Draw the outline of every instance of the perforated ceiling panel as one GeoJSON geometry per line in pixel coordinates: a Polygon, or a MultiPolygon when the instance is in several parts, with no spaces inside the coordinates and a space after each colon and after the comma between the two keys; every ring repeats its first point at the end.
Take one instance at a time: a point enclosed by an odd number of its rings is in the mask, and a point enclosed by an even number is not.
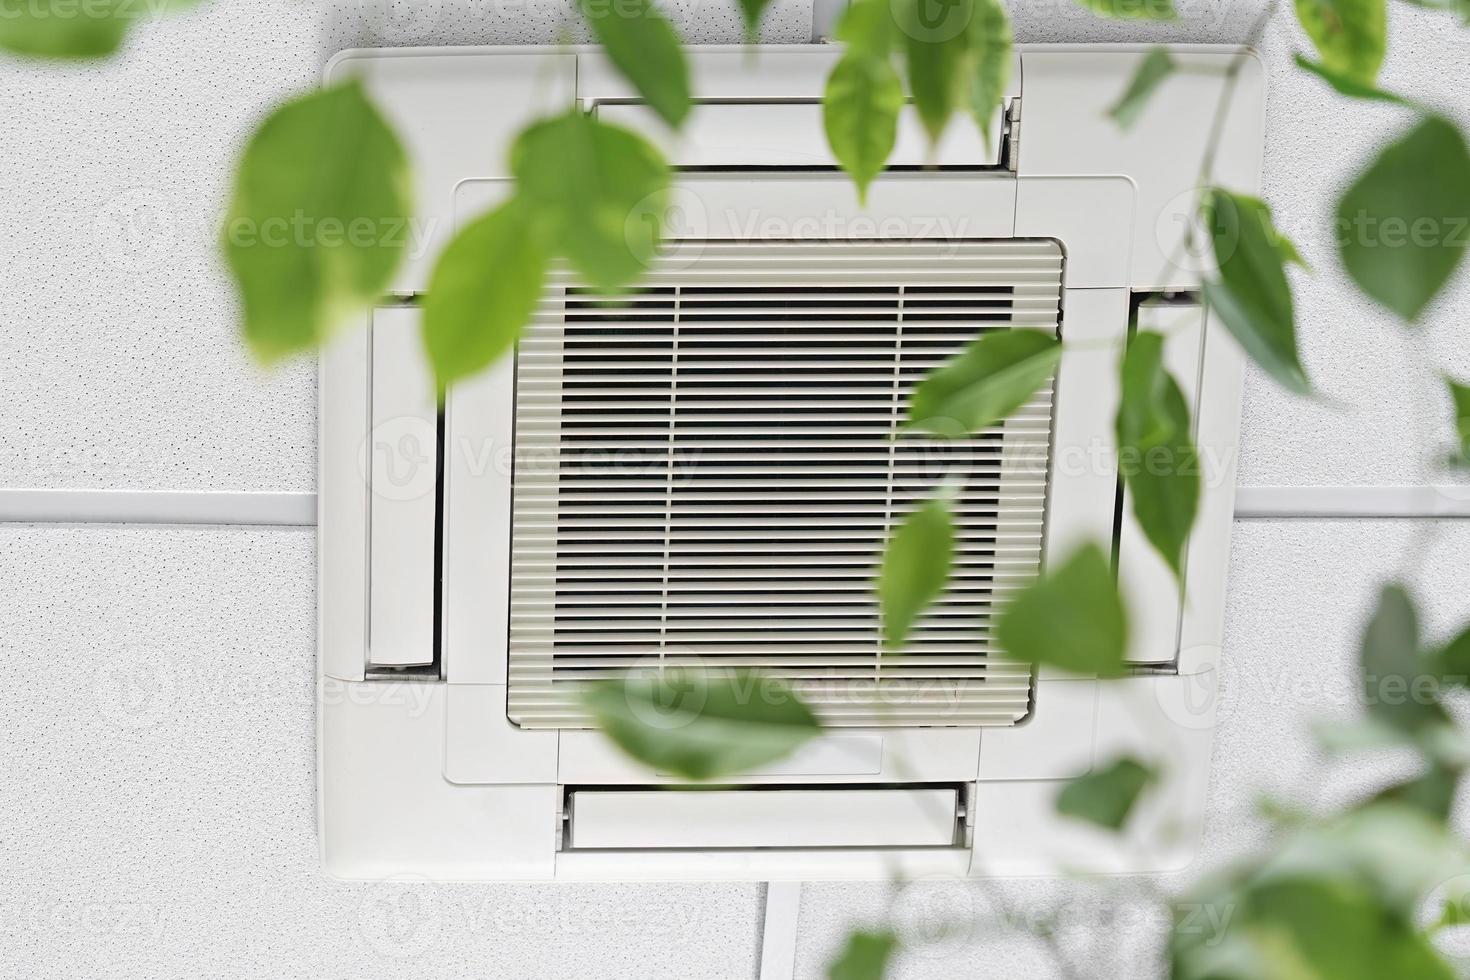
{"type": "Polygon", "coordinates": [[[951,442],[895,433],[916,381],[984,331],[1017,326],[1057,330],[1064,257],[1053,241],[970,242],[687,244],[668,254],[636,294],[596,295],[565,284],[555,287],[517,356],[509,702],[510,718],[525,727],[581,727],[588,721],[577,705],[576,684],[658,664],[757,667],[791,680],[830,726],[1011,725],[1029,710],[1030,672],[995,658],[989,630],[997,605],[1036,571],[1041,549],[1051,421],[1051,385],[1003,425],[951,442]],[[954,577],[948,595],[924,617],[903,652],[883,652],[872,586],[875,561],[890,530],[944,479],[963,479],[954,577]]]}

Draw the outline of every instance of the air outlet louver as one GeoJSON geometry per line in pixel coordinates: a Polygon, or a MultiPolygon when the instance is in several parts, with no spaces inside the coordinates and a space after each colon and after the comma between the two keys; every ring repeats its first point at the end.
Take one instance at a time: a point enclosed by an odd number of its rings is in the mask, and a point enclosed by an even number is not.
{"type": "Polygon", "coordinates": [[[995,660],[989,627],[996,606],[1036,571],[1041,550],[1051,422],[1050,384],[1007,423],[957,442],[893,436],[916,381],[983,331],[1018,326],[1057,330],[1064,258],[1052,241],[1007,240],[974,242],[685,244],[667,254],[636,294],[598,295],[559,283],[518,351],[508,715],[523,727],[580,727],[588,721],[577,705],[576,684],[659,663],[758,667],[793,681],[830,726],[1011,725],[1028,711],[1031,677],[1027,668],[995,660]],[[872,586],[874,562],[890,529],[946,477],[967,474],[951,592],[921,623],[903,654],[882,655],[872,586]]]}

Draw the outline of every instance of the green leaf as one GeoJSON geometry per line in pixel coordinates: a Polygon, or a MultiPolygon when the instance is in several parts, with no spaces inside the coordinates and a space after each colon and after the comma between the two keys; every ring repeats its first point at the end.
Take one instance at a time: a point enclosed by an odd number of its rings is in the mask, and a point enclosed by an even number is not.
{"type": "Polygon", "coordinates": [[[567,258],[577,273],[590,285],[612,290],[628,284],[648,268],[656,252],[656,243],[637,219],[650,213],[661,214],[669,183],[669,169],[658,151],[644,138],[630,130],[602,122],[576,109],[533,125],[521,133],[512,150],[511,165],[517,181],[517,191],[544,232],[551,251],[567,258]]]}
{"type": "Polygon", "coordinates": [[[258,357],[270,361],[290,353],[318,346],[336,326],[377,300],[388,289],[408,243],[407,224],[412,215],[408,161],[396,135],[354,80],[302,96],[277,108],[250,137],[239,163],[224,232],[223,249],[243,302],[245,337],[258,357]]]}
{"type": "Polygon", "coordinates": [[[1013,62],[1013,33],[1003,0],[975,0],[970,32],[968,79],[968,105],[989,150],[991,144],[991,126],[996,113],[1004,108],[1002,104],[1013,62]]]}
{"type": "Polygon", "coordinates": [[[1369,87],[1375,83],[1386,52],[1387,0],[1294,0],[1298,20],[1318,50],[1324,68],[1333,74],[1369,87]]]}
{"type": "Polygon", "coordinates": [[[0,49],[24,56],[63,59],[90,59],[104,57],[115,53],[132,25],[155,15],[195,5],[195,0],[6,0],[0,0],[0,49]]]}
{"type": "Polygon", "coordinates": [[[1400,138],[1385,148],[1340,199],[1336,214],[1341,261],[1353,279],[1366,294],[1408,321],[1416,321],[1459,266],[1470,238],[1470,152],[1456,126],[1439,116],[1425,118],[1400,138]]]}
{"type": "Polygon", "coordinates": [[[1115,19],[1145,19],[1169,21],[1177,20],[1178,16],[1172,0],[1077,0],[1080,5],[1102,16],[1115,19]]]}
{"type": "Polygon", "coordinates": [[[947,487],[937,496],[909,514],[891,537],[884,552],[877,588],[880,604],[885,645],[893,650],[903,645],[914,624],[930,604],[942,594],[948,582],[951,570],[954,535],[950,507],[956,488],[947,487]]]}
{"type": "Polygon", "coordinates": [[[614,3],[605,3],[600,0],[579,0],[582,13],[611,61],[638,91],[651,108],[672,126],[679,127],[691,108],[690,85],[687,64],[678,35],[651,0],[618,0],[614,3]]]}
{"type": "Polygon", "coordinates": [[[1072,779],[1057,797],[1056,808],[1059,813],[1087,821],[1115,831],[1121,829],[1143,791],[1158,779],[1158,771],[1130,757],[1116,759],[1107,767],[1072,779]]]}
{"type": "Polygon", "coordinates": [[[1367,805],[1373,805],[1386,802],[1398,803],[1418,809],[1431,818],[1441,822],[1448,821],[1457,794],[1460,772],[1444,765],[1432,764],[1421,775],[1389,786],[1373,796],[1367,805]]]}
{"type": "Polygon", "coordinates": [[[619,679],[590,685],[583,691],[583,702],[602,731],[628,755],[658,772],[701,781],[739,774],[780,759],[820,732],[818,720],[792,689],[780,678],[745,669],[705,672],[673,667],[633,671],[619,679]]]}
{"type": "Polygon", "coordinates": [[[986,332],[954,358],[929,373],[916,388],[912,396],[906,428],[920,428],[943,437],[960,438],[1001,421],[1025,404],[1052,376],[1061,358],[1062,344],[1053,332],[1028,329],[1014,329],[986,332]]]}
{"type": "Polygon", "coordinates": [[[1124,92],[1108,111],[1108,115],[1123,129],[1130,128],[1142,113],[1158,86],[1178,70],[1178,64],[1164,47],[1154,47],[1143,57],[1124,92]]]}
{"type": "Polygon", "coordinates": [[[1438,698],[1438,683],[1429,660],[1421,655],[1416,612],[1408,595],[1399,585],[1389,585],[1382,590],[1378,605],[1364,632],[1359,653],[1362,684],[1368,716],[1406,734],[1413,735],[1436,723],[1444,723],[1446,716],[1438,698]]]}
{"type": "Polygon", "coordinates": [[[1310,386],[1297,351],[1292,293],[1285,274],[1286,259],[1296,251],[1285,252],[1266,205],[1257,199],[1215,189],[1207,196],[1206,213],[1220,281],[1204,283],[1204,294],[1209,305],[1251,358],[1287,390],[1302,394],[1310,393],[1310,386]]]}
{"type": "Polygon", "coordinates": [[[1467,628],[1433,654],[1434,671],[1442,683],[1458,687],[1470,687],[1470,628],[1467,628]]]}
{"type": "Polygon", "coordinates": [[[893,0],[893,9],[904,50],[910,94],[932,144],[937,143],[954,112],[967,97],[966,71],[972,39],[971,27],[975,0],[893,0]]]}
{"type": "Polygon", "coordinates": [[[1377,980],[1390,976],[1446,980],[1454,976],[1413,923],[1424,894],[1441,882],[1461,874],[1466,866],[1463,847],[1436,821],[1415,808],[1393,803],[1375,803],[1325,823],[1310,821],[1259,858],[1180,901],[1181,918],[1172,935],[1172,977],[1181,980],[1280,978],[1289,980],[1377,980]]]}
{"type": "Polygon", "coordinates": [[[894,9],[888,0],[853,0],[839,21],[834,33],[844,46],[844,56],[865,55],[869,57],[887,59],[893,49],[896,32],[894,9]]]}
{"type": "Polygon", "coordinates": [[[1297,53],[1294,60],[1297,66],[1321,78],[1340,94],[1352,98],[1401,104],[1409,104],[1403,97],[1363,83],[1353,78],[1330,69],[1324,65],[1312,61],[1297,53]]]}
{"type": "Polygon", "coordinates": [[[1039,666],[1052,666],[1073,673],[1114,677],[1123,674],[1127,635],[1126,616],[1106,554],[1095,544],[1086,544],[1069,557],[1060,567],[1038,579],[1018,594],[1004,607],[994,630],[998,643],[1011,659],[1039,666]]]}
{"type": "Polygon", "coordinates": [[[841,954],[830,966],[828,972],[829,980],[882,980],[886,975],[888,964],[898,945],[897,937],[890,931],[874,931],[858,930],[850,934],[841,954]]]}
{"type": "Polygon", "coordinates": [[[426,344],[441,392],[457,378],[480,372],[510,350],[533,315],[542,291],[549,260],[526,206],[514,199],[462,229],[440,254],[423,305],[423,326],[426,344]]]}
{"type": "Polygon", "coordinates": [[[888,59],[857,54],[845,56],[836,65],[828,78],[823,105],[824,126],[828,142],[838,162],[854,181],[860,202],[864,201],[869,184],[883,168],[895,145],[898,117],[904,102],[903,90],[898,74],[888,59]]]}
{"type": "Polygon", "coordinates": [[[739,4],[746,29],[746,39],[748,43],[754,43],[758,41],[758,29],[761,18],[770,0],[739,0],[739,4]]]}
{"type": "Polygon", "coordinates": [[[1147,539],[1164,558],[1182,584],[1184,546],[1197,514],[1200,491],[1199,457],[1192,439],[1189,409],[1182,390],[1163,365],[1164,336],[1150,331],[1140,331],[1130,340],[1122,364],[1121,401],[1116,423],[1121,471],[1130,492],[1133,511],[1147,539]]]}
{"type": "MultiPolygon", "coordinates": [[[[1445,376],[1444,381],[1451,395],[1455,413],[1455,428],[1458,440],[1456,457],[1454,461],[1462,465],[1470,465],[1470,386],[1463,385],[1445,376]]],[[[1470,668],[1470,647],[1467,647],[1465,665],[1470,668]]]]}

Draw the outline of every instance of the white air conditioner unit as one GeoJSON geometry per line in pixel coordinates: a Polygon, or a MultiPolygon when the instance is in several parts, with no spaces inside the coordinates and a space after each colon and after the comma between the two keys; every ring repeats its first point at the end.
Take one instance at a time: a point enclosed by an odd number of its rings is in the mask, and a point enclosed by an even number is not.
{"type": "Polygon", "coordinates": [[[331,60],[328,77],[360,76],[409,143],[421,209],[396,297],[322,354],[320,453],[320,826],[326,870],[350,878],[414,875],[434,879],[817,878],[1166,870],[1190,861],[1200,834],[1213,730],[1243,362],[1234,342],[1202,312],[1186,236],[1215,104],[1228,97],[1215,180],[1253,192],[1262,152],[1263,70],[1236,48],[1171,47],[1181,65],[1128,132],[1106,117],[1147,48],[1023,46],[989,143],[960,119],[932,159],[912,118],[864,208],[825,148],[819,100],[836,50],[820,46],[693,49],[690,55],[699,104],[682,136],[668,134],[596,50],[533,48],[351,50],[331,60]],[[637,293],[603,297],[558,280],[516,355],[450,393],[440,417],[419,339],[417,307],[436,253],[455,229],[508,193],[507,143],[524,123],[573,101],[658,138],[680,171],[666,250],[637,293]],[[830,730],[788,759],[731,784],[669,792],[671,780],[626,760],[577,707],[576,684],[650,662],[754,665],[796,682],[830,730]],[[1184,596],[1133,522],[1113,461],[1118,359],[1132,316],[1167,332],[1169,365],[1193,403],[1205,476],[1200,518],[1189,543],[1184,596]],[[1084,538],[1111,541],[1134,621],[1133,676],[1111,682],[1031,671],[997,659],[983,627],[990,610],[1042,566],[1084,538]],[[1055,380],[1007,423],[957,443],[889,438],[915,380],[979,332],[1017,324],[1056,330],[1069,342],[1055,380]],[[880,659],[870,575],[888,529],[958,463],[969,469],[954,583],[904,656],[880,659]],[[1161,762],[1167,774],[1118,840],[1052,812],[1062,781],[1125,752],[1161,762]]]}

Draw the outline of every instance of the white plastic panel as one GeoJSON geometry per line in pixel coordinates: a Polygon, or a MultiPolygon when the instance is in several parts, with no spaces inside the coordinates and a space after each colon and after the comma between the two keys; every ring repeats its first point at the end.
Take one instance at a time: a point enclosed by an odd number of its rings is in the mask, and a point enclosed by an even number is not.
{"type": "MultiPolygon", "coordinates": [[[[974,779],[981,745],[980,728],[935,728],[885,729],[881,733],[850,729],[838,734],[826,734],[805,744],[789,757],[740,776],[734,782],[753,784],[787,783],[798,777],[804,783],[931,782],[962,782],[974,779]]],[[[680,780],[651,773],[649,768],[631,760],[600,732],[589,730],[565,730],[560,733],[558,772],[561,783],[589,785],[675,783],[680,780]]]]}
{"type": "Polygon", "coordinates": [[[433,661],[435,553],[437,509],[437,401],[432,374],[422,351],[417,310],[409,307],[376,310],[372,323],[371,443],[366,447],[372,492],[370,504],[368,665],[390,667],[428,664],[433,661]]]}
{"type": "MultiPolygon", "coordinates": [[[[1196,288],[1200,263],[1182,250],[1186,233],[1196,209],[1198,169],[1213,113],[1203,108],[1216,106],[1224,80],[1223,69],[1238,57],[1239,48],[1171,46],[1170,55],[1187,69],[1175,73],[1154,91],[1137,123],[1123,130],[1106,113],[1122,92],[1149,47],[1033,46],[1022,49],[1024,90],[1018,174],[1022,177],[1114,173],[1128,175],[1138,187],[1131,284],[1135,290],[1196,288]]],[[[1258,187],[1263,145],[1264,70],[1258,55],[1246,53],[1215,161],[1215,183],[1249,193],[1258,187]]]]}
{"type": "Polygon", "coordinates": [[[365,673],[367,638],[367,559],[369,490],[364,456],[370,437],[370,313],[360,322],[342,330],[323,348],[320,364],[318,527],[319,666],[322,675],[345,680],[361,680],[365,673]]]}
{"type": "Polygon", "coordinates": [[[1071,289],[1127,287],[1129,283],[1133,216],[1135,207],[1135,187],[1123,177],[1030,177],[1017,180],[1015,231],[1016,237],[1050,237],[1061,241],[1066,253],[1066,283],[1071,289]]]}
{"type": "Polygon", "coordinates": [[[770,790],[576,791],[570,794],[570,847],[577,849],[639,849],[793,847],[946,847],[955,844],[958,791],[952,788],[927,789],[821,790],[770,790]]]}
{"type": "Polygon", "coordinates": [[[557,781],[558,732],[529,732],[511,725],[506,715],[506,688],[502,685],[464,684],[448,684],[446,716],[444,778],[453,783],[470,784],[551,784],[557,781]]]}
{"type": "MultiPolygon", "coordinates": [[[[1118,550],[1118,580],[1128,606],[1130,630],[1127,659],[1136,663],[1170,663],[1177,657],[1182,597],[1180,586],[1166,561],[1149,542],[1134,515],[1130,489],[1124,488],[1118,550]]],[[[1180,385],[1193,423],[1196,414],[1204,313],[1198,305],[1150,301],[1140,305],[1138,329],[1164,333],[1164,365],[1180,385]]]]}
{"type": "Polygon", "coordinates": [[[978,778],[982,780],[1014,780],[1065,779],[1084,774],[1092,768],[1092,735],[1096,717],[1099,681],[1091,679],[1044,677],[1036,681],[1032,713],[1022,725],[1009,729],[995,728],[986,731],[982,742],[978,778]]]}
{"type": "MultiPolygon", "coordinates": [[[[823,129],[822,106],[814,103],[776,103],[710,104],[697,107],[676,137],[655,124],[651,111],[641,104],[601,104],[596,111],[601,119],[649,132],[663,147],[672,165],[709,167],[754,166],[836,166],[823,129]]],[[[989,144],[968,117],[955,119],[931,152],[928,137],[915,110],[910,105],[900,114],[896,141],[888,166],[995,166],[1000,160],[1002,118],[998,112],[992,123],[989,144]]]]}
{"type": "Polygon", "coordinates": [[[574,96],[577,55],[550,48],[507,48],[499,50],[347,50],[333,57],[325,71],[327,82],[361,76],[373,99],[403,141],[411,163],[414,182],[414,211],[401,226],[385,228],[385,233],[402,235],[408,244],[405,259],[394,282],[395,291],[424,291],[440,248],[453,236],[453,190],[462,179],[508,175],[508,143],[533,118],[562,111],[574,96]]]}

